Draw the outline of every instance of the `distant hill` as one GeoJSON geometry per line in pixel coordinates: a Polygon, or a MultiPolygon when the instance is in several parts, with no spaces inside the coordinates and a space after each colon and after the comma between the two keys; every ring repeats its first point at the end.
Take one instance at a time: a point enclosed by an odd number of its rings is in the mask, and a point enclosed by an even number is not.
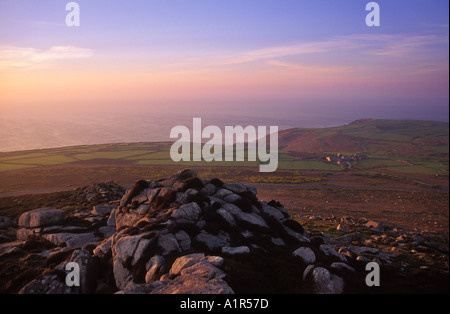
{"type": "Polygon", "coordinates": [[[281,131],[279,135],[279,150],[296,153],[352,152],[356,153],[385,154],[403,156],[432,157],[438,159],[448,159],[449,143],[449,123],[411,120],[358,120],[344,126],[315,129],[311,128],[297,128],[281,131]]]}
{"type": "MultiPolygon", "coordinates": [[[[307,170],[340,171],[349,167],[353,169],[372,170],[380,169],[404,173],[448,176],[449,168],[449,123],[422,121],[396,120],[358,120],[344,126],[321,128],[298,128],[281,131],[279,135],[279,157],[278,170],[307,170]],[[327,161],[328,156],[336,155],[340,153],[349,158],[355,154],[366,155],[363,159],[348,163],[340,164],[334,161],[327,161]]],[[[224,166],[257,168],[259,163],[250,161],[235,162],[188,162],[174,163],[170,157],[171,142],[164,143],[126,143],[68,147],[27,151],[0,153],[0,172],[28,169],[35,169],[56,166],[78,167],[97,166],[119,167],[124,166],[173,166],[196,167],[224,166]]]]}

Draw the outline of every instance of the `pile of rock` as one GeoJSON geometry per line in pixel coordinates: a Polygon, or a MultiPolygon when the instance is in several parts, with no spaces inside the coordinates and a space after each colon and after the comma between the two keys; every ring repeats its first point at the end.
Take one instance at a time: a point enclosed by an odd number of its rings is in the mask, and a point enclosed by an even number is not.
{"type": "Polygon", "coordinates": [[[157,271],[164,263],[164,259],[160,256],[156,256],[151,259],[148,266],[149,270],[146,275],[147,284],[136,285],[136,284],[129,285],[121,292],[125,294],[140,294],[144,293],[155,294],[233,294],[234,292],[224,279],[227,274],[220,269],[224,262],[224,258],[217,256],[206,256],[202,253],[193,253],[176,259],[169,271],[158,280],[153,279],[157,271]]]}
{"type": "Polygon", "coordinates": [[[96,206],[90,210],[69,213],[54,209],[41,209],[25,213],[19,218],[17,236],[22,241],[0,249],[0,262],[4,259],[22,257],[28,261],[28,248],[33,247],[32,255],[38,255],[42,263],[41,269],[47,267],[43,272],[31,272],[29,280],[15,279],[5,286],[21,285],[20,293],[147,293],[151,294],[190,293],[340,293],[362,291],[365,287],[366,265],[368,261],[389,262],[393,252],[383,253],[376,248],[361,244],[361,236],[356,233],[349,233],[340,238],[332,239],[325,236],[311,236],[299,223],[292,219],[280,203],[273,201],[267,203],[258,200],[256,189],[237,183],[224,183],[218,179],[207,180],[199,178],[194,170],[183,170],[166,180],[140,180],[123,195],[118,206],[108,204],[96,206]],[[67,274],[65,267],[70,261],[81,264],[81,287],[66,287],[64,279],[67,274]]]}
{"type": "Polygon", "coordinates": [[[44,208],[27,212],[21,215],[18,221],[18,225],[22,228],[17,231],[17,239],[23,241],[27,240],[29,236],[36,235],[40,235],[41,233],[46,231],[53,226],[60,224],[65,220],[65,212],[62,210],[48,208],[44,208]]]}
{"type": "Polygon", "coordinates": [[[332,238],[322,232],[321,235],[327,243],[333,245],[337,251],[353,252],[352,257],[367,261],[371,260],[381,263],[391,263],[391,259],[396,257],[400,254],[432,253],[443,260],[448,259],[448,243],[437,238],[434,239],[427,237],[416,231],[408,231],[384,222],[380,222],[364,218],[355,218],[348,216],[339,218],[334,216],[329,217],[309,216],[308,215],[301,217],[304,219],[320,221],[324,221],[328,223],[337,225],[336,230],[345,234],[332,238]]]}
{"type": "Polygon", "coordinates": [[[107,182],[103,182],[97,183],[80,188],[76,190],[79,196],[86,199],[89,202],[97,202],[101,201],[106,202],[121,199],[125,192],[125,188],[118,184],[113,181],[109,181],[107,182]]]}
{"type": "Polygon", "coordinates": [[[241,184],[225,184],[218,179],[208,180],[197,179],[195,171],[185,170],[166,180],[158,181],[140,181],[124,195],[118,208],[112,214],[115,218],[117,232],[94,250],[94,255],[100,258],[112,255],[114,277],[118,288],[125,291],[137,284],[148,285],[143,289],[148,291],[149,287],[154,285],[153,281],[165,282],[168,273],[170,278],[174,278],[174,273],[169,271],[175,258],[192,252],[211,255],[220,255],[225,257],[250,255],[254,251],[260,251],[268,254],[274,249],[293,247],[298,248],[301,244],[310,244],[306,231],[297,223],[289,218],[287,211],[279,204],[275,202],[269,204],[257,201],[255,189],[241,184]]]}
{"type": "Polygon", "coordinates": [[[79,248],[90,243],[102,240],[105,236],[109,236],[115,232],[115,227],[101,226],[106,220],[105,214],[116,208],[116,206],[106,206],[95,206],[91,213],[76,212],[70,217],[66,217],[66,212],[62,210],[50,208],[46,208],[38,209],[24,213],[19,217],[18,222],[19,228],[16,235],[18,241],[25,241],[31,237],[40,237],[47,240],[55,246],[65,246],[73,248],[79,248]]]}

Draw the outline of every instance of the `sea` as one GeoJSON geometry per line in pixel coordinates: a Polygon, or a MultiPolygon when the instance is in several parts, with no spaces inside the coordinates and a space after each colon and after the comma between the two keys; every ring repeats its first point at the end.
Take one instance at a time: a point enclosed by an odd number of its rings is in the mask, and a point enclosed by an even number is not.
{"type": "Polygon", "coordinates": [[[185,110],[171,109],[158,111],[151,108],[142,107],[127,110],[126,106],[116,109],[111,108],[74,110],[35,109],[5,110],[0,107],[0,152],[6,152],[85,145],[113,143],[144,142],[153,142],[170,141],[170,132],[173,127],[180,125],[186,126],[192,129],[192,118],[202,118],[202,127],[213,125],[223,128],[228,125],[233,126],[240,125],[244,127],[249,125],[258,126],[278,126],[279,130],[294,128],[318,128],[344,125],[358,119],[370,118],[379,119],[405,119],[439,121],[448,122],[448,107],[440,110],[430,110],[430,108],[415,108],[401,107],[395,109],[391,106],[303,106],[295,105],[273,106],[242,106],[223,107],[213,110],[185,110]]]}

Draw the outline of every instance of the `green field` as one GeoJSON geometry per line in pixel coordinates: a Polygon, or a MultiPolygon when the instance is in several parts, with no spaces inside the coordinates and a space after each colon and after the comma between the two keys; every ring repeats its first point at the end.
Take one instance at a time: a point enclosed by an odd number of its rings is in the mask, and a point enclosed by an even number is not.
{"type": "MultiPolygon", "coordinates": [[[[100,160],[109,160],[124,161],[130,164],[141,165],[169,165],[196,166],[224,166],[257,168],[259,165],[258,161],[247,161],[247,154],[244,155],[246,161],[224,161],[217,161],[207,162],[203,160],[199,162],[188,161],[176,162],[172,161],[170,157],[170,144],[166,143],[148,143],[144,145],[141,143],[134,144],[114,144],[97,146],[97,145],[81,148],[79,147],[59,149],[49,149],[38,152],[20,153],[22,154],[10,153],[0,153],[0,171],[28,168],[42,166],[60,165],[81,162],[86,162],[100,160]]],[[[283,170],[323,170],[338,171],[342,170],[339,166],[313,160],[297,160],[282,151],[279,155],[279,160],[278,169],[283,170]]]]}
{"type": "MultiPolygon", "coordinates": [[[[368,120],[353,123],[345,126],[316,129],[294,129],[280,132],[279,140],[280,144],[278,169],[293,171],[299,170],[343,171],[342,166],[324,161],[325,154],[335,154],[339,152],[345,155],[351,156],[356,153],[362,153],[367,155],[367,159],[352,163],[352,169],[368,170],[372,171],[378,169],[389,170],[401,173],[436,175],[448,175],[448,123],[420,121],[368,120]],[[302,146],[307,144],[310,149],[309,153],[314,155],[306,158],[299,158],[298,154],[303,153],[302,146]],[[298,138],[307,131],[308,137],[299,142],[298,138]]],[[[216,161],[184,162],[176,163],[171,160],[170,153],[171,143],[131,143],[68,147],[18,152],[0,153],[0,172],[31,168],[61,165],[87,164],[91,163],[106,164],[112,161],[130,166],[135,165],[180,165],[188,167],[197,166],[225,166],[258,168],[259,163],[251,161],[236,162],[216,161]]]]}
{"type": "MultiPolygon", "coordinates": [[[[44,166],[62,165],[80,162],[90,162],[108,160],[123,161],[130,165],[180,165],[188,167],[193,166],[225,166],[258,168],[258,162],[247,161],[239,162],[214,161],[210,162],[203,161],[197,162],[173,162],[170,158],[170,145],[166,143],[152,143],[144,144],[138,142],[134,148],[132,144],[123,145],[115,144],[86,147],[82,148],[82,154],[80,148],[66,149],[50,149],[39,152],[18,153],[0,153],[0,171],[6,171],[44,166]]],[[[448,161],[432,160],[423,160],[423,158],[402,156],[378,155],[372,154],[365,160],[358,161],[355,168],[359,169],[370,170],[383,168],[406,173],[430,174],[431,175],[448,173],[449,168],[448,161]]],[[[278,170],[309,170],[332,171],[343,171],[340,166],[320,160],[298,160],[286,152],[280,152],[279,157],[278,170]]],[[[352,155],[351,151],[343,154],[352,155]]]]}

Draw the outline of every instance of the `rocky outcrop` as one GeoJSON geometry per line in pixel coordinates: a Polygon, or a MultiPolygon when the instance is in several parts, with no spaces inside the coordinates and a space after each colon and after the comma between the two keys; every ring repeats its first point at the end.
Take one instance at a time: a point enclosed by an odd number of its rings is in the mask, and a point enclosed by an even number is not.
{"type": "Polygon", "coordinates": [[[50,225],[54,225],[59,223],[63,221],[65,217],[65,213],[63,210],[53,209],[39,209],[31,211],[25,213],[20,216],[18,222],[19,226],[23,227],[32,228],[40,227],[50,225]]]}
{"type": "Polygon", "coordinates": [[[62,223],[65,219],[65,212],[62,210],[46,208],[38,209],[24,213],[19,217],[18,222],[19,227],[23,227],[17,231],[17,240],[26,240],[30,236],[35,234],[39,234],[43,228],[55,225],[62,223]]]}
{"type": "Polygon", "coordinates": [[[71,218],[66,221],[66,214],[64,210],[44,208],[27,212],[21,215],[18,220],[18,224],[21,228],[17,230],[16,236],[18,240],[25,241],[31,236],[36,236],[44,238],[56,246],[67,246],[75,248],[79,248],[89,243],[101,240],[101,236],[99,230],[92,227],[89,220],[93,221],[102,219],[95,215],[89,217],[85,217],[85,220],[78,220],[71,218]]]}
{"type": "MultiPolygon", "coordinates": [[[[224,183],[218,179],[207,180],[199,178],[195,170],[183,170],[169,178],[160,180],[141,180],[123,194],[121,201],[98,204],[84,211],[68,212],[51,209],[42,209],[25,213],[19,219],[18,241],[5,244],[0,248],[0,262],[21,258],[42,266],[28,269],[2,285],[23,293],[71,293],[176,294],[285,293],[307,293],[334,294],[365,291],[365,265],[372,260],[384,265],[390,265],[399,252],[382,250],[376,247],[376,238],[363,240],[361,232],[350,232],[352,228],[346,222],[339,229],[344,235],[332,239],[324,235],[310,235],[277,201],[265,202],[258,200],[256,189],[239,183],[224,183]],[[64,281],[67,274],[65,267],[70,261],[80,264],[81,286],[69,288],[64,281]]],[[[411,244],[411,239],[403,237],[394,241],[411,244]]],[[[375,231],[375,226],[366,226],[367,230],[375,231]]]]}
{"type": "Polygon", "coordinates": [[[128,285],[121,293],[140,293],[163,294],[233,294],[234,292],[224,279],[227,275],[219,268],[223,265],[224,259],[217,256],[206,256],[200,252],[183,256],[175,260],[167,276],[165,276],[160,280],[154,280],[154,273],[164,265],[164,258],[160,256],[153,257],[149,262],[149,269],[146,275],[146,283],[141,285],[137,284],[128,285]],[[175,279],[170,280],[171,277],[175,279]]]}
{"type": "Polygon", "coordinates": [[[76,190],[77,194],[83,198],[85,198],[87,202],[110,201],[115,200],[121,198],[125,192],[125,188],[112,181],[102,182],[83,187],[76,190]]]}
{"type": "MultiPolygon", "coordinates": [[[[169,279],[177,280],[175,284],[172,280],[170,287],[177,286],[176,291],[187,292],[179,287],[183,277],[179,278],[170,263],[178,256],[191,256],[191,252],[227,258],[235,258],[249,255],[256,251],[268,254],[273,249],[285,248],[288,253],[290,248],[310,243],[306,232],[299,224],[291,220],[286,210],[276,203],[268,204],[257,200],[255,189],[241,184],[225,184],[217,179],[208,181],[197,178],[197,174],[191,170],[185,170],[166,180],[154,181],[140,181],[123,196],[119,207],[114,211],[116,229],[116,233],[99,246],[94,252],[103,257],[110,254],[113,261],[113,270],[117,287],[123,291],[129,291],[133,285],[146,283],[158,288],[157,291],[173,291],[162,287],[162,282],[168,283],[163,271],[169,271],[169,279]],[[105,254],[104,246],[112,250],[105,254]]],[[[220,282],[228,275],[214,270],[215,276],[206,276],[226,292],[234,291],[220,282]]],[[[202,273],[195,271],[188,274],[191,281],[193,275],[202,273]]],[[[150,285],[143,290],[150,292],[150,285]]],[[[202,261],[202,268],[206,267],[202,261]]]]}
{"type": "Polygon", "coordinates": [[[409,231],[405,230],[400,227],[395,227],[386,222],[379,222],[365,218],[356,219],[352,217],[348,216],[340,218],[333,216],[325,217],[304,215],[301,219],[303,221],[309,221],[313,224],[318,221],[322,226],[329,225],[337,225],[336,230],[340,231],[340,235],[332,237],[328,236],[325,232],[319,232],[324,241],[336,251],[343,254],[348,257],[363,261],[374,261],[380,264],[392,264],[392,259],[398,257],[399,253],[403,255],[418,255],[433,252],[440,255],[439,260],[444,260],[448,259],[448,243],[434,241],[415,231],[409,231]]]}

